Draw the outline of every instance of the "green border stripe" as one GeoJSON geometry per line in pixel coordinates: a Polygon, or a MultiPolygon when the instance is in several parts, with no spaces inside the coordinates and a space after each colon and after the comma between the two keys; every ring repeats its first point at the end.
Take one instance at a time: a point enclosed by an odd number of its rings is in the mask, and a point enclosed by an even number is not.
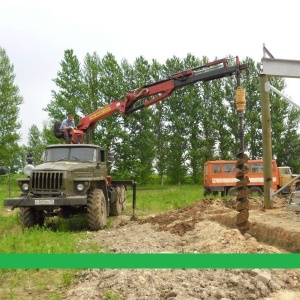
{"type": "Polygon", "coordinates": [[[134,254],[129,254],[0,254],[0,269],[16,269],[44,268],[48,269],[67,268],[77,268],[75,269],[88,268],[119,269],[125,268],[128,269],[145,268],[149,269],[158,268],[251,268],[300,268],[300,254],[165,254],[134,254]]]}

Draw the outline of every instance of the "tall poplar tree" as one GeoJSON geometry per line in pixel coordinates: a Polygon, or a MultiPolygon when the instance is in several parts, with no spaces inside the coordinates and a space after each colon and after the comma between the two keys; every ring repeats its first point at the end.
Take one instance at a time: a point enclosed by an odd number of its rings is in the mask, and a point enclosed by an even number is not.
{"type": "MultiPolygon", "coordinates": [[[[153,162],[153,166],[158,174],[160,183],[162,186],[164,183],[164,178],[166,174],[167,170],[167,153],[166,151],[168,143],[167,140],[167,127],[166,125],[167,121],[167,117],[166,112],[168,107],[165,102],[161,103],[157,103],[153,107],[153,130],[155,143],[154,147],[155,151],[154,155],[155,155],[153,162]]],[[[154,82],[160,81],[163,77],[162,72],[163,74],[163,66],[157,61],[153,59],[151,68],[152,70],[152,77],[154,82]]]]}
{"type": "Polygon", "coordinates": [[[52,99],[44,110],[47,111],[52,120],[56,120],[61,121],[66,118],[68,114],[73,114],[75,118],[75,124],[79,118],[76,113],[79,108],[78,105],[82,97],[83,91],[82,77],[79,60],[78,59],[72,50],[66,50],[64,53],[64,59],[60,62],[61,69],[57,72],[57,77],[53,80],[57,87],[57,90],[52,90],[52,99]]]}
{"type": "MultiPolygon", "coordinates": [[[[154,127],[155,125],[154,120],[153,107],[142,109],[131,114],[126,121],[126,130],[129,130],[131,133],[128,137],[130,141],[131,147],[129,155],[131,158],[127,163],[128,168],[132,168],[132,173],[141,184],[146,184],[153,171],[153,160],[155,156],[155,144],[154,127]]],[[[139,57],[134,61],[133,70],[134,85],[131,89],[139,88],[153,81],[152,70],[152,66],[143,57],[139,57]]],[[[142,99],[136,104],[141,104],[148,99],[142,99]]]]}
{"type": "Polygon", "coordinates": [[[20,138],[20,134],[18,132],[22,124],[18,121],[20,106],[23,102],[23,99],[20,95],[19,87],[13,82],[15,81],[14,66],[10,62],[10,60],[4,49],[0,47],[0,125],[1,129],[0,134],[0,165],[10,167],[11,172],[15,171],[20,167],[16,165],[16,158],[11,154],[17,153],[19,149],[18,142],[20,138]]]}
{"type": "Polygon", "coordinates": [[[243,78],[243,86],[245,87],[246,95],[245,122],[245,149],[249,154],[249,159],[257,159],[262,158],[262,135],[261,112],[261,101],[259,89],[259,77],[261,66],[252,59],[248,57],[246,61],[249,67],[249,73],[248,78],[243,78]]]}
{"type": "MultiPolygon", "coordinates": [[[[166,105],[167,125],[167,139],[168,145],[166,149],[167,153],[167,174],[170,182],[178,184],[183,183],[187,172],[188,166],[187,162],[188,156],[187,129],[187,125],[186,121],[187,117],[187,113],[186,109],[189,98],[187,95],[187,88],[177,90],[166,100],[165,100],[163,105],[166,105]]],[[[164,68],[166,76],[176,73],[184,69],[184,64],[180,58],[174,56],[166,61],[164,68]]]]}
{"type": "Polygon", "coordinates": [[[28,138],[27,151],[32,153],[34,161],[34,164],[40,164],[42,161],[42,156],[44,152],[45,146],[45,145],[42,133],[38,128],[36,125],[32,125],[29,130],[28,138]]]}
{"type": "MultiPolygon", "coordinates": [[[[85,91],[84,96],[81,100],[81,107],[84,108],[84,114],[87,115],[112,103],[123,98],[124,96],[124,83],[122,70],[115,57],[111,53],[107,53],[101,60],[95,52],[92,56],[88,54],[85,58],[82,71],[85,91]]],[[[113,147],[111,146],[121,133],[121,128],[122,118],[119,113],[114,113],[98,122],[93,129],[93,143],[97,143],[109,149],[113,147]]]]}
{"type": "MultiPolygon", "coordinates": [[[[294,173],[300,172],[300,163],[298,158],[300,149],[300,136],[299,131],[300,111],[293,106],[289,104],[276,93],[270,93],[271,126],[272,144],[272,148],[273,158],[276,158],[278,166],[287,165],[293,168],[294,173]]],[[[284,89],[285,85],[283,78],[270,78],[270,84],[281,91],[284,89]]]]}

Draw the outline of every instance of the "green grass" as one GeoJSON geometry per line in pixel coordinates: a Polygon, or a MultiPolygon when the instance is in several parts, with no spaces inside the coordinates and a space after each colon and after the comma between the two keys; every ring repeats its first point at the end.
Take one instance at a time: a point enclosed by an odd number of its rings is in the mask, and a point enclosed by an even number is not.
{"type": "Polygon", "coordinates": [[[0,270],[0,299],[39,299],[60,300],[64,299],[63,294],[63,290],[75,280],[77,271],[68,269],[64,270],[31,269],[25,270],[20,270],[0,270]]]}
{"type": "Polygon", "coordinates": [[[154,213],[170,210],[178,209],[189,205],[202,198],[203,198],[203,187],[196,185],[183,185],[179,186],[154,186],[142,187],[138,189],[137,196],[137,210],[143,212],[156,212],[154,213]]]}

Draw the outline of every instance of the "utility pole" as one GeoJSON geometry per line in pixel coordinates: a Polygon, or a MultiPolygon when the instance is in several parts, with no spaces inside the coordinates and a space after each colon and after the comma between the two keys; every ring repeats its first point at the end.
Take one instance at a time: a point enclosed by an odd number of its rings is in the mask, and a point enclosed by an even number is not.
{"type": "Polygon", "coordinates": [[[268,83],[268,78],[265,74],[261,74],[259,80],[260,78],[260,93],[261,97],[262,127],[262,139],[263,159],[264,181],[264,208],[272,208],[271,199],[271,190],[273,186],[272,167],[272,153],[271,130],[271,124],[270,105],[269,94],[265,88],[267,81],[268,83]]]}
{"type": "Polygon", "coordinates": [[[293,105],[299,110],[299,106],[275,88],[270,85],[268,81],[268,76],[290,78],[300,78],[300,61],[298,60],[276,59],[263,44],[263,50],[264,56],[261,60],[263,68],[263,71],[260,77],[261,110],[262,114],[262,139],[264,175],[264,204],[265,208],[272,208],[271,197],[271,191],[273,187],[272,168],[272,153],[271,130],[270,102],[269,97],[269,91],[272,91],[284,98],[288,103],[293,105]],[[269,56],[269,59],[265,56],[269,56]]]}

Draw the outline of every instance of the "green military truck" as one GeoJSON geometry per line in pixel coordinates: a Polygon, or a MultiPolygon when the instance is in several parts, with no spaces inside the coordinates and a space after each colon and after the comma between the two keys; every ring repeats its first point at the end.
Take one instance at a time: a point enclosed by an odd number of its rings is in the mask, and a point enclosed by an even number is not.
{"type": "Polygon", "coordinates": [[[32,227],[36,225],[43,225],[46,217],[58,216],[64,218],[68,218],[83,213],[87,214],[88,223],[90,230],[99,230],[104,228],[107,222],[107,216],[118,216],[124,209],[126,205],[126,194],[127,186],[131,186],[133,191],[132,195],[133,217],[135,213],[136,195],[136,185],[134,181],[126,180],[113,180],[107,174],[107,164],[112,163],[113,159],[112,155],[106,153],[105,149],[99,146],[90,144],[60,144],[48,146],[45,150],[42,164],[35,166],[29,163],[24,167],[24,173],[27,177],[18,180],[18,185],[22,191],[20,197],[4,199],[4,206],[8,206],[20,209],[20,219],[24,227],[32,227]]]}

